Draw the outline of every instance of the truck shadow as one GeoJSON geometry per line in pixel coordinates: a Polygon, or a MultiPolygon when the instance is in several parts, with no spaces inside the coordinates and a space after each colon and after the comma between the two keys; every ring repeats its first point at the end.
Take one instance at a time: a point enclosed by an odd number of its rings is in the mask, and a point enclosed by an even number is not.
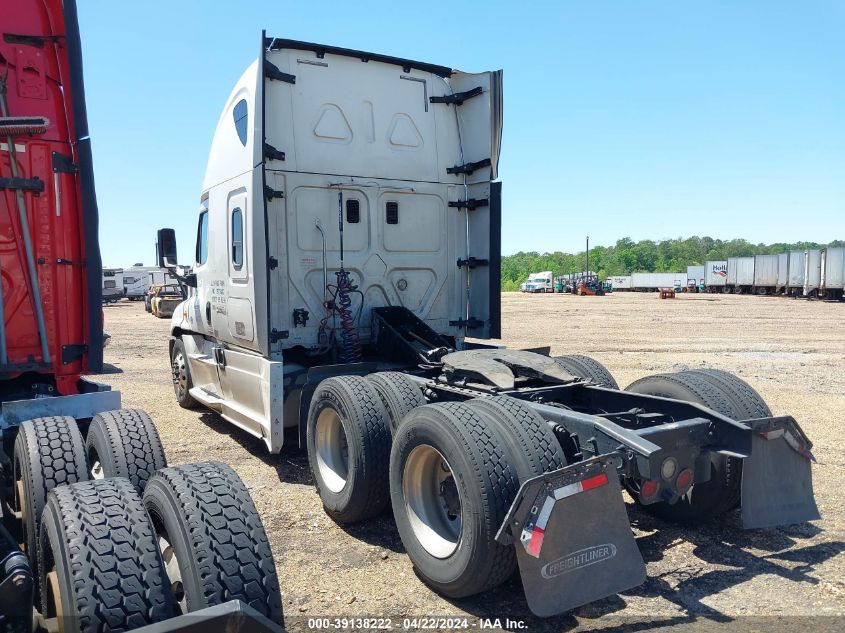
{"type": "Polygon", "coordinates": [[[649,576],[644,584],[625,593],[632,596],[661,597],[693,615],[703,616],[716,621],[731,621],[732,617],[705,603],[704,599],[761,575],[776,576],[792,582],[818,584],[819,580],[810,574],[815,567],[845,551],[845,541],[831,541],[801,546],[801,542],[822,533],[818,526],[808,523],[785,527],[760,530],[742,530],[736,512],[718,520],[696,527],[680,527],[653,517],[632,504],[628,508],[632,525],[640,531],[649,533],[636,538],[638,546],[646,563],[661,561],[669,550],[683,542],[693,544],[692,556],[681,567],[649,576]]]}
{"type": "MultiPolygon", "coordinates": [[[[684,543],[693,544],[692,554],[685,557],[683,566],[655,574],[651,572],[643,584],[628,591],[583,606],[570,613],[547,619],[536,618],[529,611],[518,574],[496,589],[482,595],[450,602],[459,608],[480,618],[508,618],[522,621],[530,631],[559,631],[585,627],[592,631],[634,631],[700,623],[715,625],[734,621],[733,617],[705,603],[705,599],[761,575],[773,575],[794,582],[818,584],[819,580],[811,575],[815,567],[845,551],[845,542],[837,541],[811,544],[802,547],[801,542],[822,533],[818,527],[809,523],[774,529],[744,531],[734,515],[695,528],[681,527],[650,516],[633,504],[627,504],[631,525],[644,534],[635,539],[646,563],[655,563],[664,559],[668,551],[684,543]],[[662,598],[679,608],[684,615],[668,615],[655,618],[639,615],[626,616],[627,597],[652,599],[662,598]]],[[[515,625],[510,630],[519,630],[521,626],[515,625]]]]}
{"type": "Polygon", "coordinates": [[[305,451],[298,448],[295,436],[285,438],[285,446],[278,455],[269,454],[264,442],[223,419],[219,414],[209,411],[205,411],[198,417],[208,428],[222,435],[229,437],[246,451],[254,458],[262,461],[276,471],[279,481],[290,484],[313,485],[313,480],[305,451]]]}

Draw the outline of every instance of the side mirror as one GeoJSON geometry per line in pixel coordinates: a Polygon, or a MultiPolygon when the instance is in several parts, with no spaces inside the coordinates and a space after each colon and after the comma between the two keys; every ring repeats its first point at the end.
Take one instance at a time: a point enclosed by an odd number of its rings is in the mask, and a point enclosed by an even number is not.
{"type": "Polygon", "coordinates": [[[158,266],[166,268],[175,268],[177,265],[177,249],[176,238],[174,229],[168,228],[162,228],[157,233],[157,250],[158,266]]]}

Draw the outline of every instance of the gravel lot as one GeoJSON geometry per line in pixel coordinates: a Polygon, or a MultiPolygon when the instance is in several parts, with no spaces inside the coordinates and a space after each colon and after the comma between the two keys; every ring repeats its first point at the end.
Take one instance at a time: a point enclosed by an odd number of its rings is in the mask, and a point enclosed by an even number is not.
{"type": "MultiPolygon", "coordinates": [[[[400,620],[407,616],[450,615],[468,617],[472,628],[481,617],[519,620],[532,632],[615,626],[621,631],[640,621],[681,626],[691,622],[752,623],[746,616],[845,615],[845,505],[843,499],[845,456],[840,438],[845,408],[845,304],[727,295],[684,295],[662,302],[655,294],[615,294],[604,297],[578,297],[567,295],[503,295],[503,342],[514,349],[551,345],[552,354],[586,353],[605,363],[622,387],[645,375],[697,367],[714,367],[734,371],[758,390],[776,414],[793,414],[815,444],[814,484],[822,521],[787,528],[744,532],[735,514],[695,530],[683,530],[639,512],[627,499],[634,532],[647,564],[648,581],[634,590],[580,608],[573,614],[547,620],[535,619],[527,609],[517,577],[495,591],[469,600],[449,601],[432,592],[416,577],[399,539],[390,512],[367,524],[343,528],[327,518],[313,489],[305,453],[287,447],[279,456],[267,456],[263,444],[208,412],[180,410],[173,399],[167,354],[168,322],[144,313],[143,304],[123,302],[104,308],[107,331],[114,337],[106,351],[108,374],[100,378],[122,392],[124,407],[146,408],[158,425],[170,464],[213,458],[234,466],[249,487],[269,535],[284,594],[285,612],[290,629],[306,628],[308,616],[392,616],[400,620]]],[[[781,620],[771,618],[757,628],[768,628],[781,620]]]]}

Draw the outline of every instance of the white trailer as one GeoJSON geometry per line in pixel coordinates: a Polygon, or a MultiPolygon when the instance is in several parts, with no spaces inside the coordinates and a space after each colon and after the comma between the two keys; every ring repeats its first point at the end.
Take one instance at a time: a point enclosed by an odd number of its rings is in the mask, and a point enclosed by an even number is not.
{"type": "Polygon", "coordinates": [[[773,293],[777,287],[778,283],[778,277],[779,255],[758,255],[754,257],[753,274],[753,291],[757,294],[763,295],[773,293]]]}
{"type": "Polygon", "coordinates": [[[845,289],[845,248],[827,248],[822,251],[821,274],[820,290],[825,298],[834,299],[838,299],[843,297],[843,289],[845,289]]]}
{"type": "Polygon", "coordinates": [[[123,282],[125,296],[131,300],[143,300],[150,286],[154,284],[174,284],[178,282],[167,269],[158,267],[133,266],[124,270],[123,282]]]}
{"type": "Polygon", "coordinates": [[[821,271],[822,251],[818,249],[805,250],[804,266],[804,273],[803,296],[808,297],[817,296],[821,283],[821,271]]]}
{"type": "Polygon", "coordinates": [[[711,260],[705,262],[705,285],[709,292],[727,292],[727,276],[728,264],[727,260],[711,260]]]}
{"type": "Polygon", "coordinates": [[[789,253],[782,253],[778,255],[778,273],[776,293],[785,293],[788,281],[789,253]]]}
{"type": "MultiPolygon", "coordinates": [[[[756,393],[731,374],[678,373],[671,381],[662,375],[641,379],[624,392],[603,365],[585,356],[554,357],[482,343],[500,336],[500,186],[496,179],[502,120],[501,72],[469,74],[411,60],[297,41],[262,38],[261,54],[236,85],[220,117],[199,202],[194,270],[178,274],[192,294],[173,314],[169,349],[176,400],[185,409],[201,404],[264,442],[270,453],[280,452],[288,428],[306,449],[311,473],[326,512],[341,524],[373,519],[391,505],[399,536],[418,576],[448,598],[466,597],[496,588],[519,567],[527,603],[535,614],[547,617],[643,583],[646,569],[632,534],[621,492],[622,482],[645,509],[670,519],[703,522],[742,503],[743,521],[747,528],[817,519],[804,434],[789,416],[741,422],[756,393]],[[759,449],[762,457],[743,464],[742,497],[734,469],[759,449]],[[772,437],[762,453],[757,439],[763,428],[772,437]]],[[[176,268],[176,240],[172,229],[161,229],[158,238],[160,263],[176,268]]],[[[686,274],[670,273],[653,286],[686,284],[686,274]]]]}
{"type": "Polygon", "coordinates": [[[727,285],[730,290],[735,293],[741,293],[750,290],[754,283],[754,257],[735,257],[728,258],[727,285]]]}
{"type": "Polygon", "coordinates": [[[700,288],[704,287],[705,283],[705,265],[693,265],[687,267],[687,289],[692,292],[698,292],[700,288]]]}
{"type": "Polygon", "coordinates": [[[674,272],[666,273],[650,273],[636,272],[631,274],[631,289],[639,291],[656,291],[662,288],[683,288],[687,286],[687,273],[674,272]]]}
{"type": "Polygon", "coordinates": [[[615,291],[620,290],[631,290],[631,276],[629,275],[627,276],[611,276],[607,279],[610,281],[612,289],[615,291]]]}
{"type": "Polygon", "coordinates": [[[102,299],[104,303],[113,303],[124,296],[123,269],[117,268],[103,268],[102,275],[102,299]]]}
{"type": "Polygon", "coordinates": [[[805,251],[789,251],[789,260],[787,272],[787,281],[786,294],[794,297],[803,293],[805,274],[805,262],[806,258],[805,251]]]}

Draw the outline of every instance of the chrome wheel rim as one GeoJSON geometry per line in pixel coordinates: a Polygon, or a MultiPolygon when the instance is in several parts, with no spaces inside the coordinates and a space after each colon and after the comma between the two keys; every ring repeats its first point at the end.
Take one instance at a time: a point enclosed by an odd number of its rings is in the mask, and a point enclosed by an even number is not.
{"type": "Polygon", "coordinates": [[[181,398],[188,392],[188,381],[186,367],[184,357],[181,352],[177,352],[174,356],[172,364],[172,378],[177,397],[181,398]]]}
{"type": "Polygon", "coordinates": [[[315,449],[319,475],[326,487],[333,493],[338,493],[345,487],[349,471],[348,440],[339,415],[333,408],[327,407],[321,411],[317,418],[315,432],[315,449]]]}
{"type": "Polygon", "coordinates": [[[180,613],[187,613],[187,603],[182,574],[174,549],[166,534],[159,533],[158,538],[158,543],[171,591],[180,613]]]}
{"type": "Polygon", "coordinates": [[[413,449],[407,457],[403,471],[403,493],[409,522],[415,537],[422,547],[432,556],[442,559],[451,556],[457,549],[460,540],[462,525],[462,505],[460,495],[451,466],[439,451],[430,445],[419,445],[413,449]]]}

